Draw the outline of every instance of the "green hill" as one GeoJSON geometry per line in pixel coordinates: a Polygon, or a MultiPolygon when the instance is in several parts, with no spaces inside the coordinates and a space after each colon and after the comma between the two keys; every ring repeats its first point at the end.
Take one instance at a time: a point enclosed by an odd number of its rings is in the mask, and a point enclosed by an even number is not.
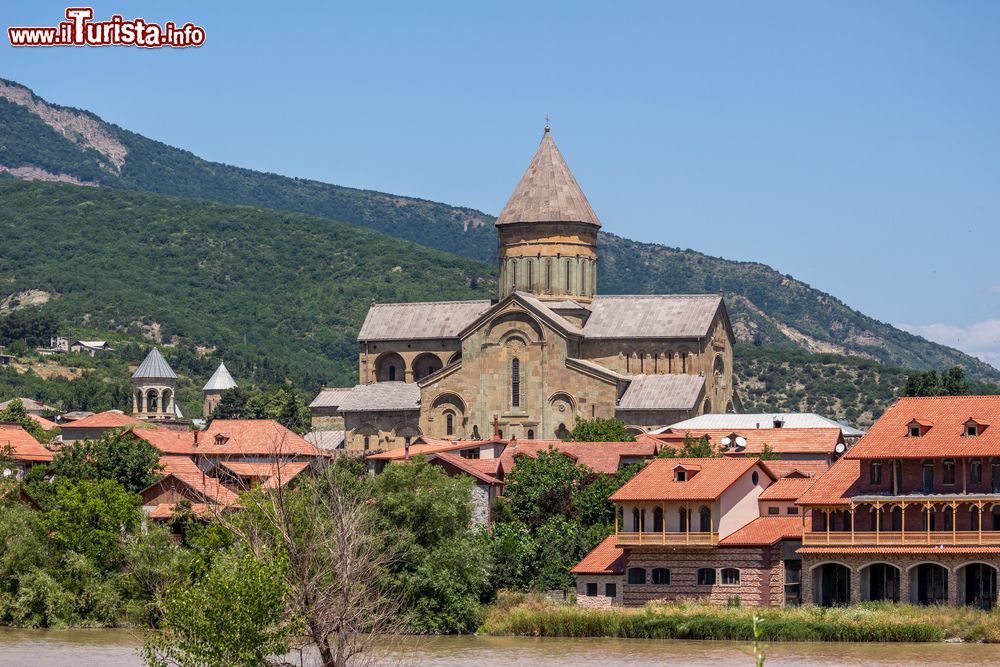
{"type": "MultiPolygon", "coordinates": [[[[478,211],[418,199],[279,176],[211,162],[105,122],[88,112],[46,103],[20,84],[0,79],[0,169],[26,180],[59,180],[297,212],[351,223],[493,265],[496,254],[496,237],[492,217],[478,211]]],[[[645,292],[679,293],[724,290],[740,342],[862,357],[883,363],[922,369],[963,365],[971,377],[1000,382],[1000,370],[956,350],[936,344],[865,316],[834,297],[761,264],[718,259],[692,251],[632,241],[606,233],[601,235],[600,291],[604,293],[645,292]]],[[[189,322],[175,325],[182,329],[201,330],[211,323],[189,322]]],[[[11,291],[0,287],[0,299],[11,291]]]]}

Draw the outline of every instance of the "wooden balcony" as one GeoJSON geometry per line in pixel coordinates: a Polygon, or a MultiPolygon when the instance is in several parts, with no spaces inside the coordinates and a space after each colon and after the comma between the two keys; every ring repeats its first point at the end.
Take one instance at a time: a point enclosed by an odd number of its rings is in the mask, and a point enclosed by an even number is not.
{"type": "Polygon", "coordinates": [[[939,545],[958,546],[1000,545],[1000,531],[985,530],[981,531],[955,531],[934,530],[930,531],[881,531],[877,532],[855,531],[805,532],[802,546],[935,546],[939,545]]]}
{"type": "Polygon", "coordinates": [[[719,539],[718,532],[617,532],[616,537],[616,546],[717,546],[719,539]]]}

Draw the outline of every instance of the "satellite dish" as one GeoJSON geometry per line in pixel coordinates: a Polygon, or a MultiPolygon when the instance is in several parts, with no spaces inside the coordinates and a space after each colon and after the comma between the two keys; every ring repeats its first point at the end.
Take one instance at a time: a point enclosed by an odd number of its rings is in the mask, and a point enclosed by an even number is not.
{"type": "Polygon", "coordinates": [[[742,436],[738,436],[736,439],[736,444],[737,446],[742,448],[746,446],[747,442],[746,438],[742,436]]]}
{"type": "Polygon", "coordinates": [[[844,443],[837,443],[835,447],[835,452],[838,454],[842,454],[846,451],[846,447],[844,443]]]}
{"type": "Polygon", "coordinates": [[[723,437],[721,440],[721,444],[728,447],[731,443],[731,438],[727,437],[723,437]]]}
{"type": "Polygon", "coordinates": [[[4,469],[3,473],[3,477],[7,478],[8,477],[12,474],[12,471],[8,468],[9,469],[4,469]]]}

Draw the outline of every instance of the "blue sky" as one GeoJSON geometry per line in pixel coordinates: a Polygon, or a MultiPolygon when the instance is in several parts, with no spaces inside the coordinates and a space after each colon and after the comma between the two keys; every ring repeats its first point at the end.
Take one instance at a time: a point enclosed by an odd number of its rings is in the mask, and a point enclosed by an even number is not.
{"type": "MultiPolygon", "coordinates": [[[[205,47],[180,51],[107,48],[13,49],[2,40],[0,75],[24,83],[50,101],[90,109],[107,120],[207,158],[241,166],[499,211],[539,141],[545,113],[551,116],[554,136],[607,230],[627,237],[768,264],[838,297],[865,313],[957,347],[1000,365],[1000,3],[992,2],[497,2],[154,3],[121,1],[92,3],[99,20],[115,13],[156,21],[196,22],[208,31],[205,47]]],[[[67,4],[37,0],[2,10],[3,25],[56,25],[67,4]]]]}

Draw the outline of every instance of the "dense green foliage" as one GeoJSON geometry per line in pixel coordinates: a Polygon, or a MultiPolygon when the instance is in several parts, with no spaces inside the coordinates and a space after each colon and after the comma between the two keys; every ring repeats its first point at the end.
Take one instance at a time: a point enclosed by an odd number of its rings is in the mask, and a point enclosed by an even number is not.
{"type": "Polygon", "coordinates": [[[6,408],[0,411],[0,423],[9,423],[18,424],[40,442],[49,442],[57,433],[59,429],[54,429],[50,432],[46,432],[39,423],[31,418],[27,412],[21,400],[13,398],[6,408]]]}
{"type": "Polygon", "coordinates": [[[146,441],[139,438],[129,432],[111,431],[97,440],[81,440],[60,448],[50,466],[35,466],[34,474],[51,472],[59,479],[65,478],[90,481],[113,480],[128,492],[138,493],[156,482],[160,477],[159,451],[146,441]]]}
{"type": "Polygon", "coordinates": [[[300,433],[306,433],[311,426],[309,409],[302,397],[290,388],[283,386],[271,391],[256,389],[248,390],[238,387],[223,391],[218,404],[211,415],[211,419],[274,419],[291,430],[300,433]]]}
{"type": "MultiPolygon", "coordinates": [[[[27,347],[48,346],[50,342],[50,336],[58,332],[58,323],[52,315],[37,308],[19,308],[5,315],[0,315],[0,345],[10,345],[17,342],[21,342],[27,347]]],[[[20,304],[15,299],[9,306],[16,309],[20,304]]],[[[18,353],[22,348],[12,348],[11,353],[18,353]]]]}
{"type": "Polygon", "coordinates": [[[578,420],[566,440],[580,442],[631,442],[635,440],[633,436],[626,428],[624,422],[614,419],[595,418],[590,420],[584,419],[578,420]]]}
{"type": "Polygon", "coordinates": [[[713,446],[707,436],[698,437],[694,437],[689,434],[685,434],[681,448],[676,449],[666,446],[662,448],[657,455],[659,458],[703,458],[720,457],[724,455],[721,450],[713,446]]]}
{"type": "Polygon", "coordinates": [[[930,396],[947,396],[968,395],[972,393],[972,384],[965,379],[964,369],[957,366],[949,369],[939,376],[937,372],[933,370],[921,372],[917,371],[912,372],[907,375],[906,382],[901,392],[903,396],[925,397],[930,396]]]}

